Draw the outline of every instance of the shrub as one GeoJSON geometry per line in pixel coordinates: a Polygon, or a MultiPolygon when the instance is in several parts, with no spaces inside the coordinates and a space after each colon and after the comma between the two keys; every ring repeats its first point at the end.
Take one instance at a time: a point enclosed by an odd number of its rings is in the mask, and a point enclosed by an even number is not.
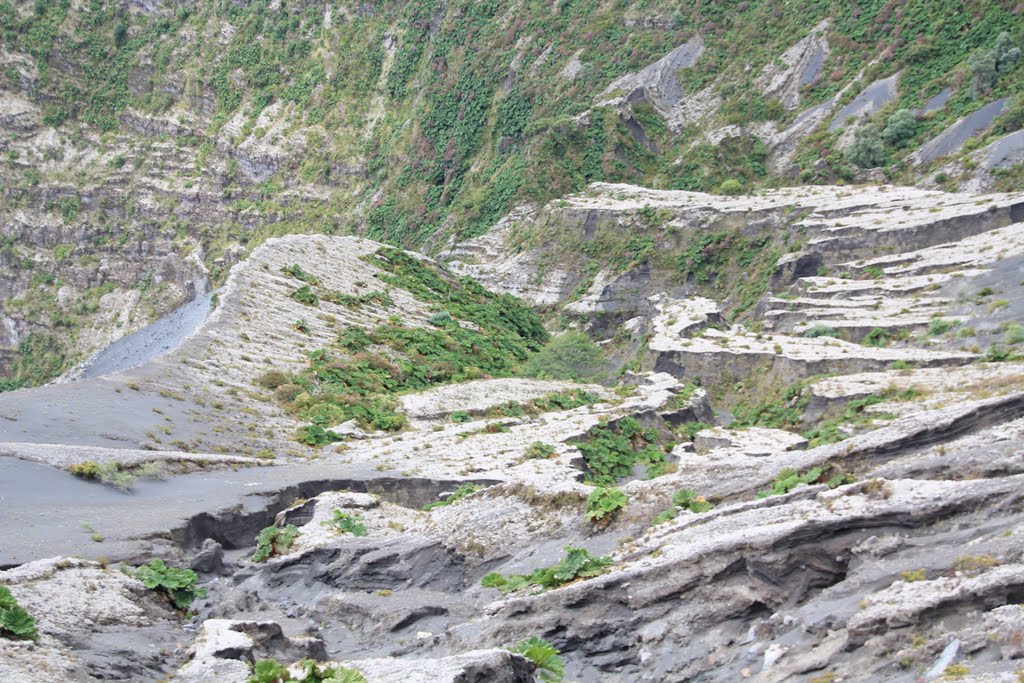
{"type": "Polygon", "coordinates": [[[838,337],[838,333],[836,329],[827,325],[819,324],[820,325],[815,325],[805,331],[803,336],[808,338],[827,337],[838,337]]]}
{"type": "Polygon", "coordinates": [[[321,425],[314,424],[298,428],[296,432],[297,439],[301,442],[309,446],[317,447],[341,440],[344,438],[335,432],[329,430],[325,430],[321,425]]]}
{"type": "Polygon", "coordinates": [[[887,329],[875,327],[861,340],[861,344],[870,347],[883,347],[888,345],[891,340],[891,334],[887,329]]]}
{"type": "Polygon", "coordinates": [[[944,334],[954,327],[955,323],[945,319],[936,317],[930,320],[927,330],[927,334],[930,336],[936,336],[944,334]]]}
{"type": "Polygon", "coordinates": [[[730,178],[722,182],[718,189],[719,194],[733,196],[743,194],[743,186],[741,182],[735,179],[730,178]]]}
{"type": "Polygon", "coordinates": [[[968,66],[972,81],[973,93],[976,97],[994,86],[999,76],[1011,70],[1012,66],[1020,57],[1020,48],[1013,45],[1013,40],[1009,33],[1004,31],[998,35],[994,45],[991,49],[976,52],[969,61],[968,66]]]}
{"type": "Polygon", "coordinates": [[[100,476],[100,465],[93,461],[85,461],[72,464],[67,467],[68,472],[75,476],[86,479],[98,479],[100,476]]]}
{"type": "Polygon", "coordinates": [[[559,683],[564,680],[564,665],[560,657],[558,650],[545,640],[538,637],[532,637],[514,646],[510,651],[522,655],[530,661],[538,672],[538,678],[545,683],[559,683]]]}
{"type": "Polygon", "coordinates": [[[682,509],[698,514],[712,510],[715,506],[706,500],[703,496],[698,495],[695,491],[688,489],[681,489],[673,495],[672,502],[672,507],[661,512],[652,519],[652,525],[657,525],[669,520],[674,519],[677,515],[677,510],[682,509]]]}
{"type": "Polygon", "coordinates": [[[442,326],[454,322],[451,314],[446,311],[441,311],[433,314],[429,319],[429,323],[436,326],[442,326]]]}
{"type": "Polygon", "coordinates": [[[885,161],[885,149],[876,129],[870,126],[862,126],[856,130],[853,141],[847,150],[846,155],[850,162],[861,168],[871,168],[881,166],[885,161]]]}
{"type": "Polygon", "coordinates": [[[292,266],[282,268],[282,272],[308,284],[316,285],[320,284],[319,278],[303,270],[301,266],[297,264],[290,265],[292,266]]]}
{"type": "Polygon", "coordinates": [[[1024,325],[1017,323],[1010,323],[1005,330],[1002,342],[1007,345],[1015,345],[1024,342],[1024,325]]]}
{"type": "Polygon", "coordinates": [[[526,458],[531,459],[547,459],[553,457],[556,451],[555,447],[552,446],[539,441],[534,441],[527,449],[525,453],[526,458]]]}
{"type": "Polygon", "coordinates": [[[6,586],[0,586],[0,636],[12,639],[36,640],[38,636],[35,620],[21,607],[20,607],[10,591],[6,586]]]}
{"type": "Polygon", "coordinates": [[[295,400],[296,397],[303,392],[302,386],[292,383],[286,383],[288,384],[283,384],[274,390],[274,396],[275,400],[281,403],[289,403],[295,400]]]}
{"type": "Polygon", "coordinates": [[[466,483],[461,485],[450,495],[445,499],[426,504],[422,508],[425,512],[439,507],[443,507],[451,505],[463,499],[484,488],[484,486],[470,483],[466,483]]]}
{"type": "Polygon", "coordinates": [[[887,144],[896,147],[900,147],[906,144],[915,134],[917,122],[913,113],[909,110],[905,109],[901,109],[892,114],[887,120],[886,125],[882,132],[882,137],[887,144]]]}
{"type": "Polygon", "coordinates": [[[367,530],[362,521],[362,517],[354,514],[345,512],[340,509],[335,509],[331,520],[321,522],[322,526],[327,526],[332,528],[340,533],[347,533],[361,537],[367,535],[367,530]]]}
{"type": "Polygon", "coordinates": [[[288,377],[283,372],[272,370],[262,374],[258,380],[258,385],[263,388],[273,390],[288,383],[288,377]]]}
{"type": "Polygon", "coordinates": [[[300,533],[295,525],[290,524],[282,528],[271,526],[264,528],[256,538],[256,550],[250,559],[254,562],[262,562],[273,556],[287,553],[300,533]]]}
{"type": "Polygon", "coordinates": [[[312,291],[308,285],[304,285],[296,290],[290,295],[293,300],[306,305],[315,307],[319,305],[320,300],[318,295],[312,291]]]}
{"type": "Polygon", "coordinates": [[[579,579],[585,579],[600,575],[614,562],[607,556],[594,557],[586,550],[582,548],[565,547],[566,556],[552,567],[544,567],[536,569],[529,575],[511,575],[505,576],[495,572],[485,575],[481,581],[481,586],[488,588],[496,588],[503,593],[514,592],[532,586],[538,587],[541,591],[557,587],[579,579]]]}
{"type": "Polygon", "coordinates": [[[190,569],[177,568],[166,565],[162,559],[154,559],[150,564],[138,567],[133,573],[134,577],[141,581],[146,588],[157,591],[167,596],[177,609],[183,610],[190,606],[195,599],[206,597],[206,589],[196,586],[198,578],[195,572],[190,569]]]}
{"type": "Polygon", "coordinates": [[[460,410],[456,411],[453,411],[450,416],[451,421],[457,423],[462,423],[469,422],[472,418],[470,414],[467,411],[460,410]]]}
{"type": "Polygon", "coordinates": [[[590,521],[603,524],[607,524],[617,516],[618,512],[628,504],[628,498],[623,492],[616,488],[596,487],[588,497],[585,516],[590,521]]]}
{"type": "Polygon", "coordinates": [[[535,354],[531,355],[523,366],[523,375],[544,379],[596,382],[604,379],[607,373],[607,364],[599,347],[583,333],[570,331],[554,338],[535,354]]]}

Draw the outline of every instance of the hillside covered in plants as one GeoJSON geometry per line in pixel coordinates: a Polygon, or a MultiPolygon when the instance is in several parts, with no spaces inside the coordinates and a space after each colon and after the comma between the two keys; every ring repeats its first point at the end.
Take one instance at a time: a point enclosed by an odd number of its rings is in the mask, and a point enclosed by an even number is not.
{"type": "Polygon", "coordinates": [[[268,236],[291,233],[355,234],[436,253],[453,243],[482,235],[515,206],[543,204],[598,181],[733,194],[769,187],[865,181],[924,184],[945,189],[1011,189],[1020,179],[1022,107],[1021,8],[1005,0],[893,2],[763,1],[683,3],[433,1],[323,5],[301,2],[84,3],[5,1],[1,4],[0,141],[5,153],[0,216],[0,373],[9,387],[45,382],[111,341],[223,282],[229,266],[268,236]]]}

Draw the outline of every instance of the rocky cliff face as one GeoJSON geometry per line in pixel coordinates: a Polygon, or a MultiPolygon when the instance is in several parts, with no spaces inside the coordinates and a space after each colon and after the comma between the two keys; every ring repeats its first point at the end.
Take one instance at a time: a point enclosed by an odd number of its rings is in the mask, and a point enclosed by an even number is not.
{"type": "MultiPolygon", "coordinates": [[[[617,388],[515,377],[441,379],[389,401],[383,389],[348,399],[374,412],[335,426],[297,409],[330,397],[333,367],[350,379],[377,366],[397,382],[455,349],[461,334],[474,334],[478,364],[491,352],[487,337],[502,334],[487,312],[512,300],[486,297],[431,262],[355,237],[294,236],[269,240],[233,268],[214,310],[179,347],[138,367],[64,384],[6,394],[4,451],[26,465],[120,462],[141,476],[154,460],[172,472],[270,464],[237,472],[189,473],[98,504],[49,501],[57,519],[35,517],[32,543],[5,536],[1,581],[39,620],[42,637],[34,648],[0,638],[9,675],[31,676],[42,655],[67,677],[246,681],[255,661],[272,657],[286,664],[308,657],[360,672],[368,681],[529,681],[539,660],[508,651],[535,636],[560,650],[567,679],[585,681],[1014,680],[1020,671],[1024,404],[1020,297],[1022,252],[1019,194],[968,195],[890,187],[781,190],[738,199],[599,184],[539,209],[513,212],[491,235],[455,247],[447,262],[493,287],[529,297],[555,322],[588,329],[629,366],[617,388]],[[153,612],[159,602],[129,576],[97,589],[119,605],[107,618],[131,638],[175,638],[160,662],[111,644],[92,606],[62,618],[89,637],[72,639],[47,611],[45,599],[103,571],[90,560],[25,562],[45,554],[73,554],[137,564],[156,556],[195,567],[207,592],[184,624],[153,612]],[[64,510],[91,516],[103,541],[69,538],[57,522],[64,510]],[[35,413],[60,399],[74,436],[35,413]],[[257,532],[295,533],[253,560],[257,532]],[[308,444],[310,422],[328,427],[328,444],[308,444]],[[444,333],[444,351],[426,343],[444,333]]],[[[53,495],[75,500],[99,484],[60,480],[53,495]]],[[[527,316],[507,341],[511,353],[533,333],[527,316]]],[[[15,527],[28,514],[14,499],[2,511],[15,527]]]]}
{"type": "Polygon", "coordinates": [[[119,337],[168,312],[224,279],[230,266],[268,237],[292,233],[351,233],[435,252],[484,233],[514,206],[544,203],[595,182],[627,182],[692,191],[743,192],[754,188],[884,180],[949,190],[1004,191],[1019,185],[1022,151],[1018,6],[1004,2],[922,4],[904,8],[821,3],[795,10],[772,0],[730,6],[580,2],[554,10],[538,3],[512,9],[496,2],[416,2],[328,7],[263,1],[226,6],[204,1],[179,5],[158,2],[42,5],[19,0],[3,3],[0,60],[0,148],[5,154],[0,215],[0,370],[5,386],[34,385],[49,380],[119,337]],[[855,130],[869,132],[854,154],[855,130]]]}

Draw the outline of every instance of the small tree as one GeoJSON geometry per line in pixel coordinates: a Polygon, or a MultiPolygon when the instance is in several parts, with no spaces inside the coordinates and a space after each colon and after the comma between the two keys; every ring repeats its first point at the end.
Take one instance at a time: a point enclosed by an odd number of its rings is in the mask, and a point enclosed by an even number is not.
{"type": "Polygon", "coordinates": [[[528,359],[522,368],[525,375],[542,379],[556,379],[586,381],[599,381],[605,377],[607,370],[607,364],[599,347],[584,334],[576,331],[570,331],[552,339],[547,345],[528,359]]]}
{"type": "Polygon", "coordinates": [[[718,189],[720,194],[736,196],[743,193],[743,186],[738,180],[730,178],[722,182],[718,189]]]}
{"type": "Polygon", "coordinates": [[[1003,31],[997,38],[993,48],[976,52],[971,58],[968,65],[972,80],[972,93],[977,96],[993,87],[999,76],[1009,71],[1020,56],[1020,48],[1013,45],[1013,40],[1009,33],[1003,31]]]}
{"type": "Polygon", "coordinates": [[[882,137],[886,143],[895,147],[900,147],[904,145],[913,137],[916,130],[917,122],[913,113],[905,108],[897,111],[888,118],[886,125],[882,133],[882,137]]]}
{"type": "Polygon", "coordinates": [[[883,164],[885,160],[885,152],[883,144],[876,129],[870,126],[862,126],[856,130],[853,142],[847,150],[847,158],[855,165],[862,168],[870,168],[877,167],[883,164]]]}

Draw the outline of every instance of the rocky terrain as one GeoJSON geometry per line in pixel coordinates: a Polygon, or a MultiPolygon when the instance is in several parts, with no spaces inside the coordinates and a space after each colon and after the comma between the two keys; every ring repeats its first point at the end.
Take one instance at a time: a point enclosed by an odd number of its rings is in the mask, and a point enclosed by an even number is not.
{"type": "Polygon", "coordinates": [[[0,639],[0,672],[12,680],[249,680],[256,662],[273,658],[301,678],[305,659],[374,681],[531,681],[545,657],[519,645],[540,637],[559,652],[567,681],[1016,681],[1024,670],[1024,373],[1022,193],[974,195],[886,186],[780,189],[737,198],[596,183],[580,194],[510,213],[489,235],[459,244],[437,262],[357,237],[292,236],[268,240],[234,268],[208,314],[163,356],[140,353],[154,336],[110,348],[102,363],[54,385],[0,394],[5,480],[47,482],[44,492],[4,492],[1,582],[37,623],[37,640],[0,639]],[[531,302],[555,331],[561,325],[588,331],[613,367],[598,385],[523,376],[556,349],[533,311],[506,295],[489,294],[448,269],[531,302]],[[134,568],[156,558],[196,570],[203,593],[182,610],[141,583],[134,568]],[[75,477],[59,470],[88,463],[98,468],[75,477]]]}
{"type": "Polygon", "coordinates": [[[395,3],[0,1],[0,554],[0,680],[417,683],[948,681],[1020,683],[1024,670],[1024,5],[1006,0],[903,2],[692,2],[411,0],[395,3]]]}

